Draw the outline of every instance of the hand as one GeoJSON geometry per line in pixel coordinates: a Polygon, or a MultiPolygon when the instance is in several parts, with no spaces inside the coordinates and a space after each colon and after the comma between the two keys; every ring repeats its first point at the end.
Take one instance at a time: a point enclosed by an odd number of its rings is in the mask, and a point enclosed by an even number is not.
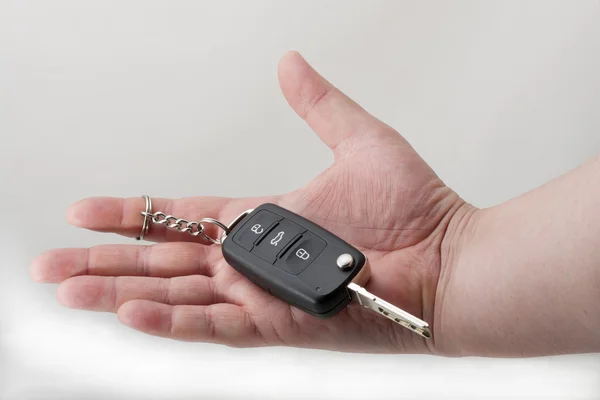
{"type": "MultiPolygon", "coordinates": [[[[367,290],[430,323],[434,339],[427,341],[404,328],[353,303],[332,319],[321,320],[294,308],[259,288],[238,273],[223,260],[219,246],[211,246],[199,239],[153,225],[146,239],[159,242],[150,246],[124,245],[99,246],[88,249],[56,249],[41,255],[32,264],[31,275],[38,282],[59,283],[57,297],[64,306],[95,311],[115,312],[125,325],[149,334],[181,340],[223,343],[232,346],[256,346],[279,345],[362,352],[455,354],[455,337],[447,337],[440,322],[443,309],[454,305],[442,302],[446,283],[444,243],[450,235],[450,221],[475,210],[446,186],[398,133],[369,114],[314,71],[298,53],[290,53],[281,60],[279,75],[282,90],[289,104],[334,152],[336,162],[305,187],[281,196],[239,199],[200,197],[175,200],[153,198],[153,209],[191,220],[211,216],[227,223],[243,211],[266,202],[279,204],[325,227],[365,253],[372,266],[371,278],[365,286],[367,290]]],[[[79,227],[133,237],[139,234],[145,200],[138,198],[90,198],[76,203],[68,210],[68,221],[79,227]]]]}

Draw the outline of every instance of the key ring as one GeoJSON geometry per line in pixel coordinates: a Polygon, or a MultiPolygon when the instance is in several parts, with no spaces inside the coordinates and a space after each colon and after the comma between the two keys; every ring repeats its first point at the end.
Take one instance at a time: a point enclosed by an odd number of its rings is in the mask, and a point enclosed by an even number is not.
{"type": "Polygon", "coordinates": [[[139,236],[135,238],[137,239],[135,240],[143,240],[144,236],[148,233],[150,225],[151,216],[152,210],[152,205],[151,198],[146,195],[141,196],[145,199],[145,212],[143,212],[144,218],[141,231],[139,236]]]}
{"type": "Polygon", "coordinates": [[[148,233],[151,223],[162,225],[169,229],[175,230],[183,233],[187,233],[193,236],[199,236],[213,244],[221,245],[224,240],[236,224],[253,210],[248,210],[242,213],[228,226],[213,218],[208,217],[202,218],[197,221],[190,221],[172,216],[159,211],[154,213],[152,211],[152,203],[148,194],[141,197],[145,199],[145,211],[139,212],[144,218],[140,235],[135,239],[139,240],[143,239],[148,233]],[[215,238],[208,235],[206,232],[205,224],[211,224],[222,230],[222,234],[215,238]]]}

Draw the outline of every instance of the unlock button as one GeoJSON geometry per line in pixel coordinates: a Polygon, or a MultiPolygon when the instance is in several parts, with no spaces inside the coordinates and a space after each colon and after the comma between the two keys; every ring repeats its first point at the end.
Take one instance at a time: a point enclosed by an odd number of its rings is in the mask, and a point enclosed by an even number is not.
{"type": "Polygon", "coordinates": [[[242,226],[242,227],[233,237],[234,242],[245,248],[248,251],[252,250],[254,243],[268,232],[270,227],[283,218],[280,216],[265,210],[261,210],[242,226]]]}
{"type": "Polygon", "coordinates": [[[292,274],[296,275],[300,273],[314,261],[326,247],[326,242],[312,233],[310,232],[305,232],[300,239],[295,242],[275,263],[276,266],[292,274]]]}

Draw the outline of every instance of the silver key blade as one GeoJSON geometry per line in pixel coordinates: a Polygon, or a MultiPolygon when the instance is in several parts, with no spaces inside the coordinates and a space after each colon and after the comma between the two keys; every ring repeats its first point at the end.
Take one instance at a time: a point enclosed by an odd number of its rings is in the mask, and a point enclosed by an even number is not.
{"type": "Polygon", "coordinates": [[[352,299],[356,301],[363,306],[384,316],[414,332],[427,339],[431,338],[431,333],[428,324],[424,321],[379,298],[360,286],[354,283],[350,283],[347,288],[352,299]]]}

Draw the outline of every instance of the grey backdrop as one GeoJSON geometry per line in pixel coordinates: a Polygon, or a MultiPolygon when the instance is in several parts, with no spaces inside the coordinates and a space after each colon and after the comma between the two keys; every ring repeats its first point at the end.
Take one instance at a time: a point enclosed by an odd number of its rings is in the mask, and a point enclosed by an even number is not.
{"type": "Polygon", "coordinates": [[[0,247],[0,399],[329,398],[600,398],[600,356],[584,355],[517,360],[450,359],[421,356],[374,356],[279,348],[239,350],[214,345],[174,342],[142,335],[119,324],[115,316],[64,309],[55,300],[55,285],[33,285],[28,276],[28,264],[40,252],[55,247],[88,246],[104,243],[133,243],[127,239],[74,229],[65,223],[66,206],[83,197],[98,195],[124,196],[257,195],[284,192],[304,184],[331,162],[329,151],[289,108],[279,90],[276,72],[278,60],[288,49],[298,50],[325,76],[379,118],[400,130],[449,185],[477,206],[488,207],[531,189],[579,164],[600,150],[600,5],[599,1],[475,2],[335,1],[44,1],[0,0],[0,247]]]}

